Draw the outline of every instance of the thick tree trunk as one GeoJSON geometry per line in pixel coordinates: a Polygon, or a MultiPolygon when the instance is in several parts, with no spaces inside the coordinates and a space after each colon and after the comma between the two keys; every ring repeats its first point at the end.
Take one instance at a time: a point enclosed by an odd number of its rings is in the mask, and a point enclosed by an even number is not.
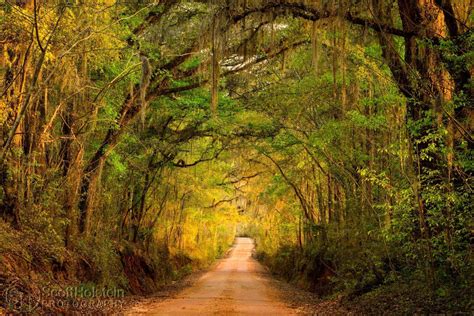
{"type": "Polygon", "coordinates": [[[90,232],[90,224],[92,215],[94,200],[95,192],[101,173],[106,156],[105,154],[101,154],[97,159],[91,160],[84,170],[83,175],[80,182],[79,197],[78,207],[79,209],[79,232],[86,235],[90,232]]]}
{"type": "MultiPolygon", "coordinates": [[[[1,97],[3,98],[6,108],[9,109],[8,114],[3,125],[2,136],[4,141],[0,156],[0,182],[3,192],[3,198],[0,205],[0,214],[16,228],[20,228],[20,197],[22,193],[19,189],[23,187],[20,176],[16,176],[22,173],[22,166],[21,159],[15,158],[10,161],[6,157],[9,146],[8,139],[15,148],[22,148],[22,142],[23,138],[21,134],[22,125],[18,123],[16,133],[12,133],[11,126],[15,126],[23,103],[26,87],[31,71],[31,42],[28,46],[18,43],[12,43],[12,46],[8,45],[4,48],[5,58],[1,60],[2,65],[5,69],[4,86],[6,89],[1,97]],[[15,168],[17,172],[10,172],[15,168]]],[[[17,3],[23,7],[29,6],[27,2],[17,3]]]]}

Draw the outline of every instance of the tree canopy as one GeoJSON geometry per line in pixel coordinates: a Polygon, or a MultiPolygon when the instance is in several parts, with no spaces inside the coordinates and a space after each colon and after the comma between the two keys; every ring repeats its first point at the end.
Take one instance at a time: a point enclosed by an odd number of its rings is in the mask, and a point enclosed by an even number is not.
{"type": "MultiPolygon", "coordinates": [[[[158,1],[72,0],[6,0],[0,4],[0,133],[2,141],[0,152],[0,285],[25,272],[25,265],[38,272],[42,279],[119,286],[133,293],[147,293],[196,267],[204,267],[224,253],[236,235],[249,235],[257,241],[257,256],[274,272],[320,294],[343,293],[364,301],[365,293],[416,293],[411,304],[401,306],[399,312],[468,310],[468,297],[472,294],[473,136],[473,6],[469,0],[270,0],[162,0],[158,1]]],[[[24,284],[32,292],[34,285],[24,284]]]]}

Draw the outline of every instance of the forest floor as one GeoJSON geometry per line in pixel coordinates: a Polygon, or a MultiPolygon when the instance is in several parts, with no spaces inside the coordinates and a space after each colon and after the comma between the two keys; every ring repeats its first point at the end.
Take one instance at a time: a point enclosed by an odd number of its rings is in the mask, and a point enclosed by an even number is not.
{"type": "Polygon", "coordinates": [[[219,315],[230,315],[234,314],[247,315],[269,314],[274,315],[346,315],[351,314],[342,307],[337,300],[329,301],[323,301],[313,294],[296,288],[289,284],[272,278],[266,269],[251,256],[254,246],[252,240],[248,238],[237,238],[236,242],[227,257],[221,260],[215,265],[208,272],[190,276],[175,286],[163,290],[148,298],[136,300],[122,311],[124,315],[204,315],[208,314],[219,315]]]}

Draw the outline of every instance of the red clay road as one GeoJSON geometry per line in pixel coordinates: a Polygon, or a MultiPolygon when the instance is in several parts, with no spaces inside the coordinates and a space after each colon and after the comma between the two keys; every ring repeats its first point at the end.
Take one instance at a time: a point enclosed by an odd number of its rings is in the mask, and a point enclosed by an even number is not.
{"type": "Polygon", "coordinates": [[[296,311],[286,306],[278,297],[278,290],[272,287],[264,269],[251,255],[254,245],[251,238],[237,238],[235,243],[228,257],[222,260],[210,271],[205,274],[192,286],[184,290],[175,297],[159,302],[138,305],[129,310],[125,315],[258,315],[296,315],[296,311]]]}

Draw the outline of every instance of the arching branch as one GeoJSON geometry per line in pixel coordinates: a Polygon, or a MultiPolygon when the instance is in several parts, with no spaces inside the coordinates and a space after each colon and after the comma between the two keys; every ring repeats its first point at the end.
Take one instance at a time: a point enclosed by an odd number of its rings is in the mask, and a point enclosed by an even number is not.
{"type": "Polygon", "coordinates": [[[417,36],[416,32],[412,31],[408,32],[390,25],[381,23],[372,19],[353,16],[351,12],[345,12],[342,16],[327,10],[319,10],[303,3],[293,2],[269,1],[263,5],[249,8],[232,16],[231,20],[236,23],[255,13],[269,13],[271,12],[276,15],[290,15],[295,17],[313,21],[339,16],[343,18],[350,23],[370,28],[377,32],[382,32],[403,37],[417,36]]]}

